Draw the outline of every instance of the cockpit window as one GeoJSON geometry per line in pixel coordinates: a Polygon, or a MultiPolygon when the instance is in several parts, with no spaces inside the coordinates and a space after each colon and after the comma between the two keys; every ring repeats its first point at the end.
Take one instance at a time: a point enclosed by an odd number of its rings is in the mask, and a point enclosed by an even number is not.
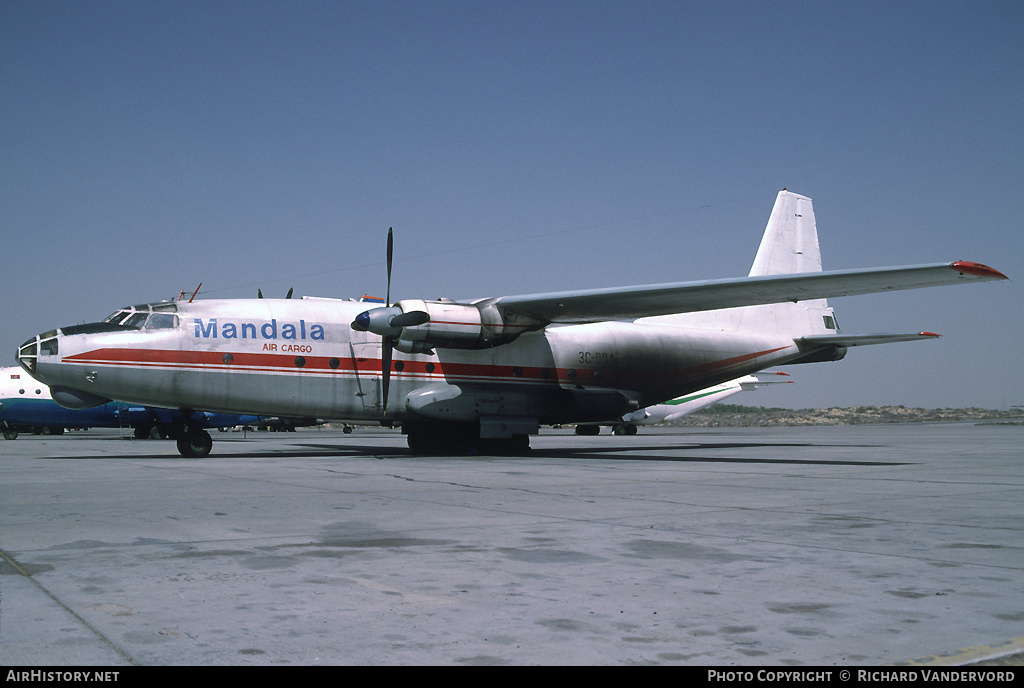
{"type": "Polygon", "coordinates": [[[121,324],[125,326],[140,329],[142,328],[146,321],[148,313],[144,312],[136,312],[129,317],[121,324]]]}
{"type": "Polygon", "coordinates": [[[106,317],[102,322],[113,324],[121,324],[127,317],[131,315],[131,311],[124,310],[120,310],[106,317]]]}
{"type": "Polygon", "coordinates": [[[177,327],[179,319],[174,315],[177,311],[177,305],[173,302],[163,302],[161,303],[136,305],[132,307],[125,307],[105,318],[102,322],[107,324],[136,329],[167,329],[177,327]]]}
{"type": "Polygon", "coordinates": [[[146,325],[146,329],[168,329],[175,328],[177,325],[178,319],[176,315],[169,313],[154,313],[149,319],[146,325]]]}

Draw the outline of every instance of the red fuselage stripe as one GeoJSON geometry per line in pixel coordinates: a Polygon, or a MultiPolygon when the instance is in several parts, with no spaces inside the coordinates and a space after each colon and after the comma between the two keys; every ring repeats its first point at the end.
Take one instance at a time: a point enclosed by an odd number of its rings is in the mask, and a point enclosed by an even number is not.
{"type": "MultiPolygon", "coordinates": [[[[326,374],[376,373],[381,370],[382,360],[375,358],[332,357],[295,354],[164,350],[124,348],[109,348],[64,357],[64,362],[107,366],[156,367],[183,369],[258,372],[326,374]]],[[[494,379],[539,382],[553,382],[570,379],[568,367],[564,369],[541,367],[448,362],[443,364],[429,361],[399,359],[395,361],[393,374],[421,377],[494,379]]],[[[778,347],[677,370],[671,377],[687,377],[719,373],[788,347],[778,347]]]]}

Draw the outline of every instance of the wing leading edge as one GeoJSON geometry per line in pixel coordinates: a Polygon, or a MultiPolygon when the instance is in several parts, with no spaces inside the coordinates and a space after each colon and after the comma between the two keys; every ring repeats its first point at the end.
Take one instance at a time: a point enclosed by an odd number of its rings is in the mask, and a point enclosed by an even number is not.
{"type": "Polygon", "coordinates": [[[978,263],[959,261],[951,263],[748,277],[717,280],[500,297],[477,302],[495,306],[503,312],[549,323],[578,323],[626,319],[825,298],[1007,279],[1000,271],[978,263]]]}

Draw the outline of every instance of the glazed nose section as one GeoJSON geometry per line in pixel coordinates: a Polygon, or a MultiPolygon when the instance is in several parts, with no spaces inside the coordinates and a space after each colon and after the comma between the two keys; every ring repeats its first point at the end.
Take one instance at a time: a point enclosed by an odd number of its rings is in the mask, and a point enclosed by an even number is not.
{"type": "Polygon", "coordinates": [[[33,337],[20,346],[16,358],[17,362],[30,374],[34,374],[36,366],[38,347],[38,337],[33,337]]]}
{"type": "Polygon", "coordinates": [[[58,330],[51,330],[28,340],[19,347],[16,358],[18,363],[31,374],[35,374],[39,356],[55,356],[59,353],[58,330]]]}

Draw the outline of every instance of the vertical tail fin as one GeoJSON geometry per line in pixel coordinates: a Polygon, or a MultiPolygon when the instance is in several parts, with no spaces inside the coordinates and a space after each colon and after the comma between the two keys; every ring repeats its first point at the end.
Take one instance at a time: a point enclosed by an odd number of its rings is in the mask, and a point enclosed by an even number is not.
{"type": "MultiPolygon", "coordinates": [[[[751,277],[823,271],[814,215],[811,199],[783,190],[778,195],[755,258],[749,273],[751,277]]],[[[720,330],[742,330],[797,338],[815,334],[836,334],[838,330],[833,312],[824,298],[814,300],[732,308],[709,312],[677,314],[649,319],[650,321],[720,330]]]]}
{"type": "MultiPolygon", "coordinates": [[[[749,274],[755,276],[817,272],[823,271],[813,208],[811,199],[783,189],[778,195],[749,274]]],[[[838,330],[833,312],[824,298],[793,303],[782,303],[745,309],[744,325],[754,324],[754,318],[758,327],[796,336],[823,333],[834,333],[838,330]]]]}
{"type": "Polygon", "coordinates": [[[811,199],[783,190],[778,195],[759,248],[748,276],[820,272],[822,265],[815,220],[811,199]]]}

